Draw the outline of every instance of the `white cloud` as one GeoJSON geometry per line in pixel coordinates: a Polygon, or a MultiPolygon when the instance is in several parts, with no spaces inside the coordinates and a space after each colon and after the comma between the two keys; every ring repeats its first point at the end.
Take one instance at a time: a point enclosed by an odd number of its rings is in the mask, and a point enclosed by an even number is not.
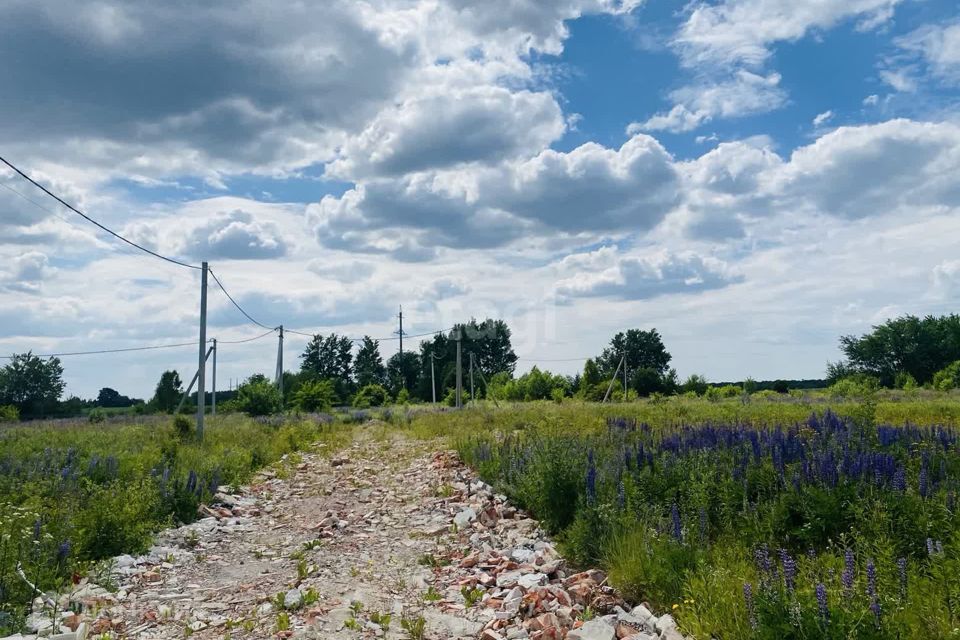
{"type": "MultiPolygon", "coordinates": [[[[924,26],[898,39],[896,43],[908,55],[921,60],[934,79],[949,85],[960,85],[960,20],[949,23],[924,26]]],[[[900,79],[900,85],[908,85],[911,89],[901,89],[895,82],[907,73],[902,70],[898,72],[894,70],[882,72],[882,77],[899,90],[911,90],[915,86],[916,80],[905,81],[900,79]]]]}
{"type": "Polygon", "coordinates": [[[189,231],[184,240],[183,253],[199,260],[216,259],[265,259],[281,257],[287,253],[288,246],[275,223],[256,219],[253,214],[240,210],[236,210],[218,214],[189,231]]]}
{"type": "Polygon", "coordinates": [[[727,79],[719,82],[710,80],[686,86],[671,92],[670,99],[677,104],[668,112],[655,115],[643,123],[633,123],[628,128],[628,132],[665,130],[673,132],[683,132],[692,130],[716,118],[734,118],[774,110],[786,102],[786,93],[779,85],[782,76],[776,73],[761,75],[745,70],[738,70],[727,79]]]}
{"type": "Polygon", "coordinates": [[[480,86],[456,91],[432,90],[425,95],[421,93],[379,114],[362,133],[348,142],[337,160],[328,166],[328,175],[350,179],[375,175],[392,176],[474,162],[494,163],[544,148],[564,133],[565,125],[561,111],[552,94],[524,91],[512,92],[502,87],[480,86]]]}
{"type": "Polygon", "coordinates": [[[948,300],[954,300],[960,292],[960,260],[945,260],[933,268],[932,273],[932,277],[934,293],[939,297],[948,300]]]}
{"type": "Polygon", "coordinates": [[[558,296],[571,298],[604,296],[630,300],[641,300],[669,294],[685,294],[723,287],[739,280],[738,276],[730,275],[724,263],[690,253],[672,254],[664,250],[638,255],[619,255],[615,247],[608,247],[584,256],[570,256],[562,262],[562,268],[569,270],[571,267],[584,269],[556,282],[555,290],[558,296]]]}
{"type": "Polygon", "coordinates": [[[833,110],[827,110],[827,111],[820,113],[813,119],[812,123],[814,127],[819,127],[831,120],[834,116],[833,110]]]}
{"type": "Polygon", "coordinates": [[[29,251],[15,257],[11,262],[9,271],[3,276],[4,288],[9,290],[27,293],[38,293],[44,280],[52,273],[47,255],[38,251],[29,251]]]}
{"type": "Polygon", "coordinates": [[[879,102],[879,96],[876,94],[872,94],[863,99],[862,104],[865,106],[876,106],[879,102]]]}

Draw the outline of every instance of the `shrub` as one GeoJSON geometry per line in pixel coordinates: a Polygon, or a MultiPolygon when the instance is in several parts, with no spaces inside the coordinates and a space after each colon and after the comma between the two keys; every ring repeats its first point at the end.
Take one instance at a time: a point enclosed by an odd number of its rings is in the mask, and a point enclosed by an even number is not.
{"type": "Polygon", "coordinates": [[[855,374],[839,380],[828,388],[831,396],[840,398],[861,397],[869,396],[879,388],[879,381],[877,378],[863,374],[855,374]]]}
{"type": "Polygon", "coordinates": [[[366,408],[383,406],[389,402],[389,394],[383,386],[378,384],[371,384],[365,386],[359,390],[353,400],[353,406],[357,408],[366,408]]]}
{"type": "Polygon", "coordinates": [[[273,414],[281,411],[282,407],[281,395],[277,387],[267,380],[254,380],[240,386],[237,396],[237,405],[240,410],[251,416],[264,416],[273,414]]]}
{"type": "Polygon", "coordinates": [[[395,402],[400,405],[406,405],[410,403],[410,396],[409,392],[406,388],[402,388],[398,393],[395,402]]]}
{"type": "Polygon", "coordinates": [[[551,398],[555,403],[560,404],[564,401],[565,396],[564,389],[556,388],[551,391],[551,398]]]}
{"type": "Polygon", "coordinates": [[[707,392],[708,384],[705,377],[697,374],[691,374],[681,387],[683,392],[693,392],[698,396],[702,396],[707,392]]]}
{"type": "Polygon", "coordinates": [[[757,392],[758,388],[757,382],[752,378],[748,377],[743,383],[743,392],[747,394],[753,394],[757,392]]]}
{"type": "Polygon", "coordinates": [[[88,421],[93,424],[97,424],[105,422],[106,418],[106,414],[103,410],[98,408],[93,408],[88,414],[88,421]]]}
{"type": "Polygon", "coordinates": [[[293,397],[294,406],[301,411],[312,412],[325,412],[329,411],[337,400],[333,382],[330,380],[314,380],[305,382],[297,391],[293,397]]]}
{"type": "Polygon", "coordinates": [[[173,425],[174,433],[180,441],[188,441],[194,436],[194,423],[189,417],[182,415],[176,415],[173,420],[173,425]]]}
{"type": "Polygon", "coordinates": [[[894,384],[895,388],[907,390],[916,389],[918,385],[914,376],[906,372],[898,372],[895,377],[894,384]]]}
{"type": "Polygon", "coordinates": [[[726,398],[732,398],[739,397],[743,392],[741,387],[734,385],[726,385],[718,387],[716,386],[709,387],[704,395],[708,400],[718,400],[726,398]]]}
{"type": "Polygon", "coordinates": [[[0,405],[0,422],[15,422],[19,421],[19,410],[14,405],[0,405]]]}
{"type": "Polygon", "coordinates": [[[147,479],[132,483],[116,481],[104,486],[97,485],[87,482],[82,492],[81,502],[85,507],[77,512],[74,522],[76,527],[75,543],[77,552],[83,557],[94,559],[104,559],[126,553],[142,553],[149,547],[153,530],[158,527],[159,497],[155,485],[147,479]]]}
{"type": "Polygon", "coordinates": [[[948,391],[960,387],[960,359],[949,365],[935,374],[933,380],[933,385],[935,389],[942,391],[948,391]]]}

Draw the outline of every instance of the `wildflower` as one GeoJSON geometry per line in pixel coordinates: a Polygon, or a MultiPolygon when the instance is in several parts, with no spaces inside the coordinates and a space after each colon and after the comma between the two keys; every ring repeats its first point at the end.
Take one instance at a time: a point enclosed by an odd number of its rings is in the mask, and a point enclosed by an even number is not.
{"type": "Polygon", "coordinates": [[[794,590],[797,567],[796,562],[785,549],[780,549],[781,563],[782,561],[785,587],[788,593],[792,594],[794,590]]]}
{"type": "Polygon", "coordinates": [[[744,601],[746,606],[751,627],[756,630],[758,626],[754,605],[753,590],[752,584],[746,581],[743,586],[744,601]]]}
{"type": "Polygon", "coordinates": [[[874,562],[871,558],[866,564],[867,584],[867,594],[871,599],[875,599],[877,594],[876,587],[876,570],[874,562]]]}
{"type": "Polygon", "coordinates": [[[34,523],[33,528],[33,538],[35,542],[39,542],[41,535],[41,530],[42,524],[40,518],[37,518],[34,523]]]}
{"type": "Polygon", "coordinates": [[[897,560],[900,588],[900,593],[901,599],[905,599],[907,594],[907,560],[904,556],[897,560]]]}
{"type": "Polygon", "coordinates": [[[826,626],[829,624],[829,614],[827,594],[826,586],[822,582],[818,582],[815,589],[816,596],[820,618],[823,625],[826,626]]]}
{"type": "Polygon", "coordinates": [[[932,556],[935,555],[935,549],[934,544],[932,538],[926,538],[926,545],[928,556],[932,556]]]}
{"type": "Polygon", "coordinates": [[[57,564],[60,566],[65,566],[66,561],[70,554],[72,546],[70,540],[64,540],[58,547],[56,556],[57,564]]]}
{"type": "Polygon", "coordinates": [[[671,508],[671,533],[674,539],[682,543],[683,541],[682,521],[678,505],[674,503],[671,508]]]}
{"type": "Polygon", "coordinates": [[[849,595],[853,588],[855,569],[855,558],[854,553],[851,549],[847,548],[844,555],[844,569],[841,575],[841,579],[845,592],[849,595]]]}
{"type": "Polygon", "coordinates": [[[766,544],[762,544],[755,550],[754,555],[755,564],[758,572],[761,576],[761,583],[765,584],[768,576],[770,576],[772,572],[772,564],[768,546],[766,544]]]}
{"type": "Polygon", "coordinates": [[[593,503],[596,499],[596,484],[597,472],[594,460],[594,454],[592,449],[588,451],[588,467],[586,477],[586,492],[588,502],[593,503]]]}
{"type": "Polygon", "coordinates": [[[921,468],[919,479],[919,483],[918,487],[919,493],[922,498],[927,498],[929,491],[929,476],[926,464],[921,468]]]}

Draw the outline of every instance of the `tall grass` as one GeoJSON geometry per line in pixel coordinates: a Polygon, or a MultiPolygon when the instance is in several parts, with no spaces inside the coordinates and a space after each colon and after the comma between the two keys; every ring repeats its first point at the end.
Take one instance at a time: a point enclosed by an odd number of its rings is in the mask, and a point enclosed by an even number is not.
{"type": "Polygon", "coordinates": [[[950,398],[867,398],[860,401],[832,401],[816,396],[782,401],[710,402],[687,399],[613,406],[536,404],[447,415],[421,415],[413,420],[412,429],[423,436],[448,435],[455,440],[463,458],[491,482],[536,514],[559,538],[567,555],[579,564],[601,564],[626,595],[674,612],[683,630],[699,638],[953,638],[960,621],[960,522],[955,501],[960,482],[956,399],[950,398]]]}
{"type": "Polygon", "coordinates": [[[17,630],[34,595],[16,571],[19,566],[40,589],[57,588],[76,571],[84,571],[89,563],[123,553],[137,553],[147,550],[153,534],[163,527],[195,519],[200,502],[207,500],[220,484],[243,484],[261,467],[321,440],[335,447],[350,437],[343,426],[317,418],[255,420],[238,416],[208,418],[205,442],[198,444],[189,431],[175,431],[169,418],[141,418],[134,424],[90,424],[84,421],[59,421],[2,428],[0,432],[0,637],[17,630]]]}

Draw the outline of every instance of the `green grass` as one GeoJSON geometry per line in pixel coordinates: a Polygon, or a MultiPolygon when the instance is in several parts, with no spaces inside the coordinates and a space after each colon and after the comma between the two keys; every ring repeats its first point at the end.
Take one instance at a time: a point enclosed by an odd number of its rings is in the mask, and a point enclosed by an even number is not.
{"type": "Polygon", "coordinates": [[[18,563],[43,589],[57,589],[74,571],[85,571],[91,562],[121,554],[143,552],[149,547],[153,534],[165,527],[195,519],[199,503],[208,499],[218,484],[238,485],[247,482],[258,469],[277,461],[286,454],[306,449],[316,442],[328,443],[324,451],[333,451],[351,438],[349,427],[303,419],[257,421],[241,416],[208,417],[205,440],[201,445],[191,435],[177,436],[169,416],[131,419],[134,424],[91,424],[84,420],[31,423],[0,428],[0,636],[17,628],[32,594],[14,573],[18,563]]]}

